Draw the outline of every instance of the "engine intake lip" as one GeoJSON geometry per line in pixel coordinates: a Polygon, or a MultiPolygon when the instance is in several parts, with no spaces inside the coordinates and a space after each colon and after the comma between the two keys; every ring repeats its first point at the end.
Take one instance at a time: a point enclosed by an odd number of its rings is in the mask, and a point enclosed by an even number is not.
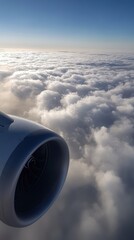
{"type": "MultiPolygon", "coordinates": [[[[48,209],[52,204],[58,195],[64,183],[67,174],[69,163],[69,153],[67,145],[63,139],[55,133],[45,129],[41,129],[27,136],[17,147],[13,152],[7,162],[1,176],[1,188],[0,186],[2,196],[1,201],[1,219],[7,224],[11,226],[18,227],[24,227],[29,225],[33,223],[41,217],[48,209]],[[28,194],[24,199],[24,202],[29,204],[20,205],[22,204],[17,204],[17,195],[18,183],[20,176],[29,160],[31,156],[35,154],[43,148],[47,143],[49,155],[46,164],[45,162],[44,170],[41,175],[42,175],[36,187],[33,188],[32,193],[28,194]],[[50,178],[50,175],[56,167],[56,171],[54,177],[47,182],[47,174],[50,178]],[[52,145],[53,152],[49,149],[52,145]],[[49,191],[49,187],[51,188],[49,191]],[[42,193],[40,193],[42,189],[42,193]]],[[[21,201],[23,194],[18,197],[21,201]]]]}

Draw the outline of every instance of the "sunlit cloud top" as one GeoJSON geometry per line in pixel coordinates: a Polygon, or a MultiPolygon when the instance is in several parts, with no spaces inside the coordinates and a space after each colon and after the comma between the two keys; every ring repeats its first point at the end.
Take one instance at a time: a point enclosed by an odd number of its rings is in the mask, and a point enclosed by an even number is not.
{"type": "Polygon", "coordinates": [[[11,52],[1,51],[0,58],[0,107],[1,111],[34,120],[55,131],[59,134],[64,137],[68,144],[70,152],[70,165],[67,180],[62,192],[53,206],[43,218],[27,228],[18,229],[14,228],[9,228],[0,221],[0,239],[13,240],[41,240],[45,239],[50,240],[105,240],[133,240],[134,232],[134,161],[134,58],[132,54],[97,54],[66,52],[42,52],[28,51],[11,52]]]}

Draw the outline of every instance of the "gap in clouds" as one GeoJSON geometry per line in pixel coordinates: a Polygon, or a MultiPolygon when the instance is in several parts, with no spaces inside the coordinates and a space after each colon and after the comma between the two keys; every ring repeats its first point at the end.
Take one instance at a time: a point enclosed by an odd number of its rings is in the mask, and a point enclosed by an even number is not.
{"type": "Polygon", "coordinates": [[[57,201],[54,205],[43,218],[33,225],[25,229],[12,229],[0,222],[0,237],[12,240],[33,239],[65,240],[80,239],[88,240],[91,239],[95,240],[102,239],[113,240],[120,239],[125,240],[134,238],[134,228],[133,224],[134,212],[133,208],[134,196],[134,104],[134,59],[132,55],[122,54],[98,54],[57,52],[53,53],[21,52],[0,52],[0,110],[12,114],[14,114],[34,120],[52,129],[63,136],[69,145],[71,161],[67,181],[63,190],[57,201]]]}

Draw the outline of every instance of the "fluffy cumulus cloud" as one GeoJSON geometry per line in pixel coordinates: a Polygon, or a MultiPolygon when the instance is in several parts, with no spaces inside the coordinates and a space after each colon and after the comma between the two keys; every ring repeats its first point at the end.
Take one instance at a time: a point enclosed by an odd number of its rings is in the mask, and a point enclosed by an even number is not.
{"type": "Polygon", "coordinates": [[[84,53],[54,52],[53,53],[29,52],[18,52],[14,53],[8,52],[0,52],[0,109],[8,113],[15,114],[30,119],[34,120],[52,129],[64,137],[68,144],[70,151],[70,165],[68,177],[64,188],[57,201],[43,218],[31,226],[25,229],[12,229],[0,222],[0,239],[20,240],[27,239],[32,240],[36,239],[63,240],[84,239],[101,240],[99,239],[115,240],[119,239],[126,240],[134,239],[134,209],[133,205],[134,201],[134,59],[132,55],[111,54],[99,55],[84,53]]]}

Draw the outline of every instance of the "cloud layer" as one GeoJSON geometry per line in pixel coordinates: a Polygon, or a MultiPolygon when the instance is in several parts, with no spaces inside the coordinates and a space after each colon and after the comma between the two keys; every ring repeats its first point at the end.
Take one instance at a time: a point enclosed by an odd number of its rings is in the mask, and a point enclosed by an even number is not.
{"type": "Polygon", "coordinates": [[[36,223],[28,228],[19,230],[10,228],[1,223],[0,226],[0,237],[12,240],[35,239],[63,240],[82,239],[87,240],[91,239],[95,240],[102,239],[113,240],[120,239],[125,240],[134,238],[134,225],[133,225],[134,213],[133,205],[134,199],[134,59],[132,55],[109,55],[81,53],[57,52],[53,53],[29,52],[18,52],[14,53],[8,52],[0,52],[0,109],[5,112],[19,115],[39,122],[57,132],[65,138],[69,146],[71,159],[69,172],[67,181],[63,190],[57,201],[44,217],[36,223]]]}

